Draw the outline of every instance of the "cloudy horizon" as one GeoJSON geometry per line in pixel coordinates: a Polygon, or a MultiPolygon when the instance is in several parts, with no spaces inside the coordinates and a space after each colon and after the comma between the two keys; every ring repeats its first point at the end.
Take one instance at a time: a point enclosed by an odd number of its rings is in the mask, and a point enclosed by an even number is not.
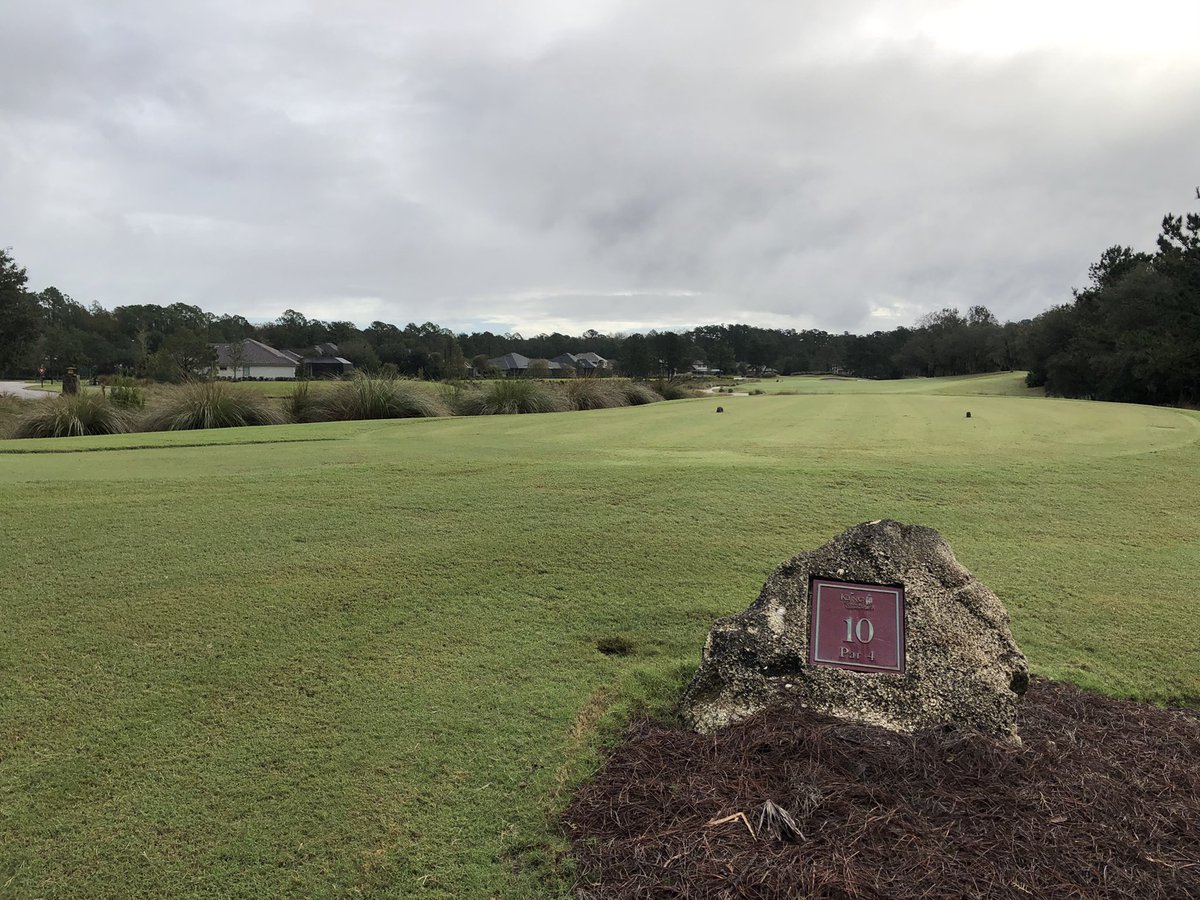
{"type": "Polygon", "coordinates": [[[692,0],[485,3],[295,2],[160,4],[138,0],[92,5],[14,0],[0,36],[0,242],[28,272],[33,290],[53,285],[85,304],[187,303],[264,322],[290,308],[323,320],[434,322],[460,331],[623,332],[722,323],[864,332],[909,325],[929,310],[985,304],[1002,320],[1027,318],[1068,299],[1102,251],[1115,243],[1151,250],[1163,214],[1197,210],[1200,85],[1200,4],[1158,0],[1134,8],[1109,2],[764,2],[752,5],[692,0]]]}

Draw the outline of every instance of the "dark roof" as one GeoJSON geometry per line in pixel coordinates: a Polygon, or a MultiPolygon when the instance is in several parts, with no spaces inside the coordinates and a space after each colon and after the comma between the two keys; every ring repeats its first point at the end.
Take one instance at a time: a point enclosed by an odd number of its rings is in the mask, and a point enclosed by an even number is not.
{"type": "Polygon", "coordinates": [[[583,353],[576,354],[570,353],[565,353],[556,357],[551,361],[564,365],[570,366],[576,368],[589,369],[601,367],[606,361],[604,358],[593,352],[588,351],[583,353]]]}
{"type": "Polygon", "coordinates": [[[530,362],[529,358],[517,353],[508,353],[501,357],[488,360],[488,367],[505,370],[514,370],[518,369],[523,370],[528,368],[530,362]]]}
{"type": "Polygon", "coordinates": [[[298,358],[333,357],[338,353],[338,348],[337,344],[330,342],[323,342],[311,346],[298,348],[294,347],[284,349],[282,352],[294,355],[298,358]]]}
{"type": "MultiPolygon", "coordinates": [[[[251,339],[245,339],[242,343],[240,366],[255,366],[294,367],[299,361],[299,357],[289,352],[277,350],[261,342],[251,339]]],[[[217,355],[217,365],[223,368],[230,368],[232,364],[230,353],[230,344],[212,344],[217,355]]]]}

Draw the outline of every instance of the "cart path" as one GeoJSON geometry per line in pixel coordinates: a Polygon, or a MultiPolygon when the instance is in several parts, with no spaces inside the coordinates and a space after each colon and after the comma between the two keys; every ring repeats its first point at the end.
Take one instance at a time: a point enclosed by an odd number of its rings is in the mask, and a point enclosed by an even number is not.
{"type": "Polygon", "coordinates": [[[52,392],[33,390],[29,390],[24,386],[29,382],[21,381],[0,381],[0,394],[9,393],[21,398],[34,399],[58,396],[58,392],[52,392]]]}

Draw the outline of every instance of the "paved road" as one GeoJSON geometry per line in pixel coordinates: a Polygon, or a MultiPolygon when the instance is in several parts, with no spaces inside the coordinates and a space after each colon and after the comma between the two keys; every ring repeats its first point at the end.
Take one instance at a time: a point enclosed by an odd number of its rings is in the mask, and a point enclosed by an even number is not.
{"type": "Polygon", "coordinates": [[[56,392],[35,391],[26,389],[24,385],[28,382],[18,381],[0,381],[0,394],[8,393],[13,394],[19,397],[36,399],[57,396],[56,392]]]}

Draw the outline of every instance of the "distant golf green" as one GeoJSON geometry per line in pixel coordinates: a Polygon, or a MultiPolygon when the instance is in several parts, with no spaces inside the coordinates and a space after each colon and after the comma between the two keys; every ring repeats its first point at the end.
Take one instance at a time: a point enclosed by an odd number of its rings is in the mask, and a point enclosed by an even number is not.
{"type": "Polygon", "coordinates": [[[0,443],[0,896],[558,896],[568,893],[572,874],[555,821],[573,786],[595,764],[602,734],[634,704],[669,711],[714,618],[746,607],[774,565],[858,522],[885,517],[937,527],[965,565],[1002,597],[1034,672],[1108,692],[1171,704],[1200,700],[1200,605],[1194,601],[1200,561],[1200,414],[1181,410],[1027,397],[1019,375],[887,383],[806,379],[761,382],[798,395],[719,397],[582,413],[304,425],[0,443]]]}

